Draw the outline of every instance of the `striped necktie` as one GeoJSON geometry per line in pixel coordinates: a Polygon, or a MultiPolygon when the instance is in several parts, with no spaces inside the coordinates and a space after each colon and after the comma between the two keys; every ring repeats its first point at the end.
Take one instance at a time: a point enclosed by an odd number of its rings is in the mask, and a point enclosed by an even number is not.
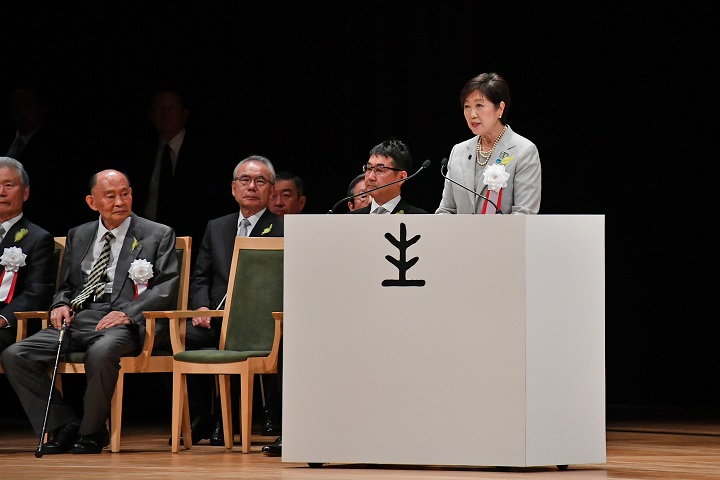
{"type": "Polygon", "coordinates": [[[111,248],[111,241],[115,236],[109,230],[105,235],[105,243],[99,256],[92,268],[85,286],[79,295],[71,301],[71,309],[76,312],[80,311],[84,302],[92,295],[98,296],[102,294],[105,286],[104,278],[109,264],[111,248]]]}
{"type": "Polygon", "coordinates": [[[377,214],[385,214],[390,212],[382,206],[380,206],[376,208],[372,213],[377,214]]]}

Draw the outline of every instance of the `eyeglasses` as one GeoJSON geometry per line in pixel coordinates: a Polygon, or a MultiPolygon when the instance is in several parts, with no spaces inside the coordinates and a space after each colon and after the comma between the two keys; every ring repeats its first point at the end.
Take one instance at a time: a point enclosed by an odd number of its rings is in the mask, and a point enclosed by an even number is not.
{"type": "Polygon", "coordinates": [[[390,167],[380,164],[373,166],[369,164],[365,164],[362,168],[363,172],[367,173],[371,173],[374,171],[376,175],[380,175],[387,171],[404,171],[401,169],[390,167]]]}
{"type": "Polygon", "coordinates": [[[239,182],[242,187],[248,187],[253,181],[257,188],[262,188],[266,186],[271,183],[270,181],[263,176],[253,177],[246,175],[241,175],[240,177],[236,177],[232,180],[239,182]]]}

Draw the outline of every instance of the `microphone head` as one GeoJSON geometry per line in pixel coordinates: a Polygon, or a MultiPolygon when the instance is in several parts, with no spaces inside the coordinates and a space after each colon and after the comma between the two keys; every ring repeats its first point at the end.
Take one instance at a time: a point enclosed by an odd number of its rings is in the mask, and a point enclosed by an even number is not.
{"type": "Polygon", "coordinates": [[[428,159],[424,161],[421,167],[421,169],[424,169],[430,166],[431,161],[428,159]]]}
{"type": "Polygon", "coordinates": [[[446,168],[449,161],[448,158],[443,158],[441,162],[441,167],[442,169],[446,168]]]}

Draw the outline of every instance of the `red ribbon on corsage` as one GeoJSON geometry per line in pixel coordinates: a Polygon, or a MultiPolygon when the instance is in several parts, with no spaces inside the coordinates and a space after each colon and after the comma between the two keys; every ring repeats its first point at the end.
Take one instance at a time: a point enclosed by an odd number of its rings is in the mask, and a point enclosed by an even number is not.
{"type": "Polygon", "coordinates": [[[134,285],[135,289],[135,293],[134,298],[133,300],[137,299],[140,294],[144,292],[147,288],[148,283],[140,283],[134,285]]]}
{"type": "MultiPolygon", "coordinates": [[[[487,197],[497,205],[499,209],[502,209],[502,193],[503,189],[500,189],[499,193],[493,190],[487,190],[487,197]]],[[[494,206],[489,201],[485,200],[481,212],[483,214],[495,214],[496,210],[494,206]]]]}
{"type": "Polygon", "coordinates": [[[10,303],[12,299],[17,281],[17,276],[15,271],[7,269],[4,269],[0,275],[0,300],[6,303],[10,303]]]}

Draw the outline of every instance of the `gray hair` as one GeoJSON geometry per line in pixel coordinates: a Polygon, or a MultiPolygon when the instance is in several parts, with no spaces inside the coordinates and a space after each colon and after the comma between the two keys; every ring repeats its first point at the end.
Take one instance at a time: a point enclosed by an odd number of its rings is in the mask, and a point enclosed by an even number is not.
{"type": "Polygon", "coordinates": [[[275,184],[276,179],[276,175],[275,170],[270,160],[264,156],[258,155],[250,155],[244,159],[239,162],[236,166],[233,171],[233,179],[237,178],[237,173],[240,167],[244,164],[251,161],[255,161],[260,162],[264,164],[269,168],[270,172],[271,178],[269,179],[271,184],[275,184]]]}
{"type": "Polygon", "coordinates": [[[21,163],[17,160],[13,158],[9,157],[0,157],[0,168],[5,167],[9,168],[14,169],[19,176],[22,184],[25,189],[29,186],[29,176],[21,163]]]}

